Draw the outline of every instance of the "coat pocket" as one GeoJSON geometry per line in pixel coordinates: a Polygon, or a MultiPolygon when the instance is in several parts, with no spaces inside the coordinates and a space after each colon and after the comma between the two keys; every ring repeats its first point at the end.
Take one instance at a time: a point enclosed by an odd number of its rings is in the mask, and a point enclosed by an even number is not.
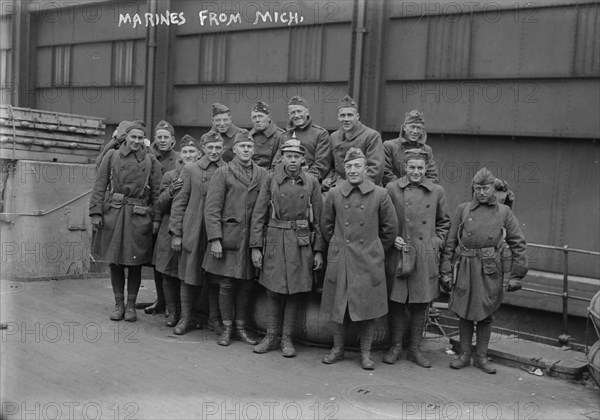
{"type": "Polygon", "coordinates": [[[230,218],[222,222],[221,226],[222,234],[222,246],[224,250],[236,250],[240,249],[240,242],[243,240],[242,235],[242,225],[238,219],[230,218]]]}

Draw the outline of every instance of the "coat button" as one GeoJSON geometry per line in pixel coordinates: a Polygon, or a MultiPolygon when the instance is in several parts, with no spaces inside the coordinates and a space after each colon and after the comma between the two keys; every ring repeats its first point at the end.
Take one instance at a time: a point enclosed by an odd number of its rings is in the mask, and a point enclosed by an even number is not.
{"type": "Polygon", "coordinates": [[[363,226],[364,224],[364,223],[362,220],[360,223],[360,226],[363,226]]]}
{"type": "Polygon", "coordinates": [[[344,208],[347,209],[350,207],[347,205],[345,205],[344,208]]]}
{"type": "Polygon", "coordinates": [[[300,198],[303,199],[304,197],[304,195],[300,195],[300,198]]]}
{"type": "Polygon", "coordinates": [[[346,240],[346,243],[349,243],[350,241],[351,240],[346,240]]]}
{"type": "Polygon", "coordinates": [[[423,240],[423,237],[421,236],[418,238],[421,240],[423,240]]]}
{"type": "Polygon", "coordinates": [[[285,197],[285,193],[283,193],[282,192],[281,197],[285,197]]]}
{"type": "Polygon", "coordinates": [[[428,204],[427,203],[426,208],[429,208],[430,206],[430,204],[428,204]]]}
{"type": "Polygon", "coordinates": [[[468,232],[467,235],[470,236],[473,234],[470,232],[468,232]]]}
{"type": "Polygon", "coordinates": [[[468,219],[468,221],[472,221],[473,220],[470,216],[468,219]]]}
{"type": "Polygon", "coordinates": [[[206,178],[202,178],[202,182],[206,182],[207,179],[206,178]]]}
{"type": "Polygon", "coordinates": [[[360,238],[359,243],[363,244],[361,243],[364,243],[364,241],[365,240],[361,239],[360,238]]]}
{"type": "Polygon", "coordinates": [[[347,227],[350,223],[349,222],[345,222],[345,224],[347,227]]]}
{"type": "Polygon", "coordinates": [[[422,224],[426,224],[426,221],[422,221],[422,224]]]}
{"type": "Polygon", "coordinates": [[[410,221],[407,217],[406,222],[410,222],[410,221]]]}
{"type": "Polygon", "coordinates": [[[363,209],[366,207],[363,205],[361,205],[360,208],[363,209]]]}
{"type": "Polygon", "coordinates": [[[409,202],[405,202],[405,206],[409,206],[409,202]]]}

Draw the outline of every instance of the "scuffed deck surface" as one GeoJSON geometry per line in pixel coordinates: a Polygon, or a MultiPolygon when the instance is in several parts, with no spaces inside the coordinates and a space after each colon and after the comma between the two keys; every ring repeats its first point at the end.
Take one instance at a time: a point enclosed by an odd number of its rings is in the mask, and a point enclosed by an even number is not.
{"type": "MultiPolygon", "coordinates": [[[[373,352],[377,367],[371,372],[360,369],[358,353],[347,352],[345,360],[331,366],[320,363],[326,349],[297,345],[297,358],[285,360],[277,350],[263,355],[254,354],[250,346],[237,342],[226,348],[217,345],[214,333],[200,329],[181,337],[173,336],[171,328],[164,327],[164,316],[149,316],[138,310],[138,323],[113,322],[108,319],[113,303],[110,281],[105,279],[18,283],[1,281],[1,318],[10,328],[1,332],[0,396],[4,419],[49,418],[222,419],[277,419],[281,418],[326,419],[437,418],[462,419],[486,418],[505,419],[572,419],[599,418],[598,387],[553,378],[533,376],[514,368],[499,365],[497,375],[486,375],[474,367],[455,372],[447,366],[452,357],[443,352],[449,343],[440,338],[424,340],[424,348],[433,363],[433,369],[423,369],[403,359],[393,366],[381,363],[382,352],[373,352]]],[[[138,301],[151,301],[154,295],[153,281],[144,280],[138,301]]]]}

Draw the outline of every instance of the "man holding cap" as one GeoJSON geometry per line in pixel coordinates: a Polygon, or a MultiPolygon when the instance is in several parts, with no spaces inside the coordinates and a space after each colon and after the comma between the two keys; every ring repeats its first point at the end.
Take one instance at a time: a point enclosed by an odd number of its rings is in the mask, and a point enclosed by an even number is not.
{"type": "Polygon", "coordinates": [[[450,220],[446,207],[446,196],[443,187],[433,183],[425,177],[429,154],[420,149],[411,149],[406,152],[405,165],[405,175],[400,179],[386,185],[397,215],[399,229],[394,245],[386,253],[386,276],[390,301],[388,316],[392,346],[383,359],[384,363],[394,364],[402,352],[402,344],[405,324],[404,314],[407,308],[410,313],[410,338],[407,359],[422,367],[429,368],[431,364],[421,351],[420,347],[425,326],[429,303],[439,296],[439,261],[450,225],[450,220]],[[402,252],[409,252],[408,245],[415,250],[415,264],[412,272],[398,275],[398,262],[402,260],[402,252]]]}
{"type": "Polygon", "coordinates": [[[496,367],[486,358],[494,314],[502,303],[503,293],[503,273],[510,273],[507,291],[512,292],[521,289],[521,280],[527,272],[526,242],[516,217],[508,206],[498,203],[495,194],[495,176],[486,168],[481,168],[475,175],[472,181],[474,191],[473,200],[459,205],[456,210],[442,257],[440,270],[442,286],[448,291],[452,290],[448,308],[459,317],[460,355],[449,364],[451,368],[460,369],[471,365],[471,346],[473,333],[476,323],[476,353],[472,364],[489,374],[496,373],[496,367]]]}
{"type": "Polygon", "coordinates": [[[338,102],[338,120],[341,128],[330,135],[329,139],[333,164],[333,173],[323,182],[324,190],[326,190],[338,181],[346,178],[344,163],[345,157],[350,148],[357,148],[361,150],[365,156],[367,165],[366,169],[368,178],[377,185],[381,184],[385,160],[381,137],[378,132],[366,126],[359,121],[360,117],[356,103],[350,96],[347,95],[338,102]]]}
{"type": "MultiPolygon", "coordinates": [[[[222,158],[224,147],[221,135],[211,130],[207,135],[203,136],[204,141],[203,148],[204,154],[199,160],[185,165],[181,173],[182,187],[173,200],[169,229],[171,236],[171,247],[174,251],[179,253],[178,270],[178,278],[182,281],[180,294],[181,306],[181,319],[174,329],[176,335],[186,334],[192,328],[192,310],[199,295],[200,287],[209,283],[202,268],[202,263],[208,242],[206,234],[204,211],[205,201],[210,181],[217,169],[226,165],[222,158]]],[[[220,325],[218,309],[218,285],[208,284],[209,290],[209,325],[215,330],[220,325]]],[[[182,153],[196,141],[190,137],[190,145],[186,141],[186,137],[181,141],[186,145],[182,153]]]]}
{"type": "Polygon", "coordinates": [[[294,136],[302,143],[306,150],[304,158],[308,173],[312,174],[318,178],[320,183],[326,177],[330,169],[330,159],[329,134],[325,129],[313,123],[309,112],[308,105],[305,99],[299,96],[293,96],[288,103],[288,110],[289,122],[285,133],[283,141],[287,141],[294,136]]]}
{"type": "Polygon", "coordinates": [[[252,107],[251,116],[253,127],[250,133],[254,140],[255,144],[255,151],[253,157],[254,162],[258,165],[268,170],[272,167],[273,161],[278,151],[282,141],[284,130],[278,127],[271,119],[269,108],[266,103],[259,101],[252,107]]]}
{"type": "Polygon", "coordinates": [[[365,154],[359,149],[350,148],[344,160],[346,179],[330,190],[326,198],[321,220],[321,229],[323,236],[329,245],[325,278],[320,311],[330,315],[334,330],[333,345],[330,354],[324,357],[322,363],[331,364],[343,359],[346,325],[350,321],[359,322],[359,330],[361,357],[361,364],[364,369],[372,370],[376,366],[370,354],[376,318],[386,315],[388,308],[384,264],[385,250],[392,246],[397,234],[397,217],[386,189],[377,186],[368,179],[365,154]]]}
{"type": "Polygon", "coordinates": [[[281,147],[282,163],[265,177],[253,212],[250,241],[252,252],[252,262],[257,269],[261,269],[259,281],[267,290],[267,335],[254,349],[254,353],[265,353],[280,346],[284,357],[295,357],[295,351],[292,341],[297,311],[304,293],[312,291],[313,270],[319,270],[323,264],[322,254],[323,242],[319,227],[322,202],[320,186],[316,178],[302,169],[301,163],[306,150],[298,139],[289,139],[281,147]]]}
{"type": "Polygon", "coordinates": [[[252,291],[255,275],[250,256],[249,239],[252,213],[264,178],[267,172],[252,161],[255,144],[248,131],[244,130],[236,136],[233,147],[234,159],[226,165],[218,169],[210,181],[204,212],[207,235],[210,252],[204,255],[203,267],[206,271],[218,277],[219,285],[219,307],[223,324],[223,332],[218,341],[218,345],[229,346],[233,333],[233,316],[235,311],[236,334],[239,341],[254,345],[258,343],[246,333],[245,325],[251,306],[252,291]]]}
{"type": "Polygon", "coordinates": [[[90,201],[89,212],[92,225],[96,231],[92,245],[92,255],[95,261],[110,263],[111,281],[116,304],[109,318],[116,321],[123,319],[130,322],[137,321],[135,305],[141,281],[141,265],[151,263],[153,236],[159,229],[161,216],[158,205],[161,177],[160,165],[155,158],[142,144],[145,134],[145,128],[140,123],[127,123],[124,128],[119,149],[109,149],[103,158],[100,165],[90,201]],[[124,294],[125,282],[125,268],[128,272],[126,304],[124,294]]]}
{"type": "Polygon", "coordinates": [[[431,147],[426,144],[427,138],[423,113],[417,110],[413,110],[406,113],[404,122],[401,127],[400,133],[398,138],[385,141],[383,144],[385,155],[385,166],[383,180],[383,184],[385,185],[400,178],[405,175],[405,154],[406,150],[417,148],[429,153],[430,156],[428,162],[425,177],[435,183],[438,183],[439,179],[436,165],[431,147]]]}
{"type": "MultiPolygon", "coordinates": [[[[236,126],[232,123],[232,118],[230,109],[225,105],[219,103],[215,103],[211,105],[212,111],[211,124],[212,122],[212,131],[219,133],[223,139],[224,143],[224,150],[222,158],[225,162],[229,162],[233,159],[235,155],[232,148],[236,137],[243,129],[236,126]]],[[[208,133],[201,137],[201,141],[204,145],[204,137],[208,135],[208,133]]]]}

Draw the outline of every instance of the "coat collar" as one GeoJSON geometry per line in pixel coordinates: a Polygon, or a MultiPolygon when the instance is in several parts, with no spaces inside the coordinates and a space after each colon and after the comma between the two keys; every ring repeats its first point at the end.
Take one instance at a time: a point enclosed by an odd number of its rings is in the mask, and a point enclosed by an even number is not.
{"type": "MultiPolygon", "coordinates": [[[[412,184],[409,181],[407,176],[405,174],[398,182],[399,187],[403,189],[412,184]]],[[[434,189],[433,184],[429,179],[425,178],[424,179],[419,186],[431,191],[434,189]]]]}
{"type": "Polygon", "coordinates": [[[340,128],[339,133],[339,137],[340,139],[344,139],[344,134],[346,140],[351,140],[355,138],[364,132],[366,128],[365,125],[358,121],[354,128],[348,132],[346,132],[340,128]]]}
{"type": "Polygon", "coordinates": [[[359,187],[358,188],[363,195],[364,195],[374,190],[375,184],[370,180],[365,178],[363,182],[357,186],[352,185],[348,180],[344,180],[340,186],[340,190],[343,196],[346,197],[350,194],[355,187],[359,187]]]}
{"type": "Polygon", "coordinates": [[[204,170],[208,169],[209,166],[214,163],[218,167],[224,166],[226,163],[221,159],[220,159],[216,162],[211,162],[206,156],[202,156],[197,162],[197,164],[200,168],[204,170]]]}
{"type": "Polygon", "coordinates": [[[156,143],[156,141],[155,141],[151,144],[150,148],[153,154],[156,156],[157,160],[160,160],[167,157],[172,153],[175,146],[175,141],[173,141],[171,147],[167,151],[163,152],[160,151],[156,143]]]}
{"type": "Polygon", "coordinates": [[[399,139],[400,143],[403,144],[404,147],[409,148],[416,147],[414,148],[419,148],[426,144],[427,138],[427,132],[425,131],[424,130],[422,135],[417,142],[413,142],[402,136],[402,130],[399,139]]]}
{"type": "Polygon", "coordinates": [[[475,197],[473,194],[473,198],[472,200],[469,204],[469,209],[474,211],[477,207],[482,206],[487,206],[489,207],[498,206],[498,203],[496,199],[495,195],[493,195],[488,203],[483,204],[478,201],[475,197]]]}
{"type": "MultiPolygon", "coordinates": [[[[232,123],[226,132],[222,134],[221,135],[230,139],[236,135],[240,129],[232,123]]],[[[212,129],[213,130],[216,132],[217,132],[215,128],[213,126],[212,129]]]]}
{"type": "Polygon", "coordinates": [[[268,139],[276,132],[278,128],[275,123],[271,121],[271,122],[263,131],[259,132],[255,131],[254,127],[250,132],[250,133],[253,137],[256,133],[257,134],[261,133],[268,139]]]}
{"type": "Polygon", "coordinates": [[[294,131],[296,130],[303,131],[305,130],[312,125],[312,120],[310,115],[308,115],[306,122],[301,126],[297,127],[292,124],[291,121],[289,121],[287,127],[287,131],[294,131]]]}
{"type": "Polygon", "coordinates": [[[139,151],[134,152],[127,147],[124,141],[119,148],[119,153],[124,157],[128,156],[128,155],[133,153],[136,158],[138,162],[140,162],[145,159],[146,153],[147,155],[147,150],[143,147],[138,150],[139,151]]]}
{"type": "MultiPolygon", "coordinates": [[[[277,165],[274,171],[274,177],[279,186],[280,185],[287,179],[292,177],[286,172],[283,164],[279,164],[281,165],[277,165]]],[[[297,177],[301,179],[303,185],[306,185],[307,181],[306,176],[306,174],[303,169],[301,169],[297,177]]]]}
{"type": "Polygon", "coordinates": [[[245,170],[244,166],[241,163],[235,156],[228,164],[234,177],[239,181],[248,186],[248,189],[252,189],[257,186],[260,178],[262,168],[257,165],[254,161],[250,160],[250,166],[252,166],[252,177],[249,184],[236,175],[240,173],[245,170]]]}

